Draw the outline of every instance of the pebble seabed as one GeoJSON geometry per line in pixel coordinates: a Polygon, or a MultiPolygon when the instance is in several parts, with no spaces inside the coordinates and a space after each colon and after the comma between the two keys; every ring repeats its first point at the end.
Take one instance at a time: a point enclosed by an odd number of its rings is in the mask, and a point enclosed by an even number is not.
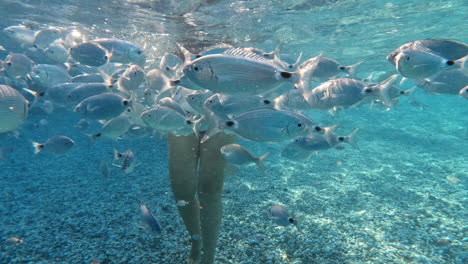
{"type": "MultiPolygon", "coordinates": [[[[422,94],[419,98],[431,106],[424,110],[403,106],[386,112],[378,109],[369,110],[367,106],[348,110],[331,121],[338,123],[349,132],[356,127],[362,128],[358,135],[360,150],[350,148],[322,152],[305,161],[295,162],[279,157],[283,145],[243,142],[256,156],[270,150],[271,156],[265,160],[266,174],[262,175],[253,167],[244,168],[237,173],[226,175],[223,199],[224,217],[219,237],[216,263],[262,264],[283,263],[468,263],[466,192],[468,168],[466,164],[467,135],[461,117],[466,115],[466,109],[446,106],[464,104],[463,98],[446,96],[436,97],[422,94]],[[265,210],[273,204],[283,204],[299,222],[298,226],[279,227],[266,217],[265,210]]],[[[132,174],[124,175],[118,168],[110,166],[110,175],[104,178],[99,171],[100,160],[112,157],[112,142],[100,141],[88,151],[86,137],[75,131],[76,147],[67,155],[58,157],[44,154],[33,156],[29,140],[21,137],[4,140],[0,194],[0,237],[4,241],[11,237],[22,238],[24,242],[17,245],[1,244],[0,263],[90,263],[98,258],[103,263],[184,263],[189,250],[189,237],[178,214],[170,189],[167,173],[167,148],[164,136],[133,140],[124,140],[114,143],[120,151],[131,147],[141,164],[132,174]],[[155,214],[164,228],[163,234],[153,235],[138,227],[138,208],[140,197],[155,214]]],[[[53,125],[56,133],[68,133],[72,122],[57,114],[52,114],[48,127],[38,127],[37,135],[46,136],[53,125]],[[55,126],[59,121],[65,125],[55,126]]],[[[28,123],[42,118],[40,114],[33,114],[28,123]]]]}

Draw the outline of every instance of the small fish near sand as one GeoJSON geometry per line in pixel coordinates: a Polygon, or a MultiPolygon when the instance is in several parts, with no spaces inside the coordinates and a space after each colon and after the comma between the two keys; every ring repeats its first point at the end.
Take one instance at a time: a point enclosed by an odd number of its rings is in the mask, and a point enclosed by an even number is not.
{"type": "Polygon", "coordinates": [[[225,160],[230,163],[236,165],[243,166],[245,165],[256,164],[260,172],[264,173],[265,169],[263,165],[263,161],[270,153],[266,153],[259,157],[255,157],[246,149],[242,146],[238,144],[229,144],[229,145],[222,146],[220,150],[225,160]]]}
{"type": "Polygon", "coordinates": [[[140,222],[139,227],[153,234],[159,234],[163,231],[161,226],[156,218],[146,205],[142,204],[140,206],[140,222]]]}
{"type": "Polygon", "coordinates": [[[48,140],[43,143],[33,142],[32,144],[34,148],[34,153],[37,154],[43,151],[59,155],[63,155],[67,153],[75,144],[75,143],[71,138],[61,135],[55,135],[51,137],[48,140]]]}
{"type": "Polygon", "coordinates": [[[121,160],[121,164],[111,164],[114,166],[121,168],[124,173],[128,174],[134,171],[135,167],[136,167],[141,164],[135,164],[135,157],[133,152],[129,149],[122,153],[119,153],[115,148],[114,150],[114,160],[121,160]]]}
{"type": "Polygon", "coordinates": [[[289,214],[285,207],[282,205],[275,205],[271,207],[270,207],[268,211],[267,212],[269,219],[273,220],[275,223],[281,226],[287,226],[291,224],[297,225],[297,219],[292,218],[289,214]]]}

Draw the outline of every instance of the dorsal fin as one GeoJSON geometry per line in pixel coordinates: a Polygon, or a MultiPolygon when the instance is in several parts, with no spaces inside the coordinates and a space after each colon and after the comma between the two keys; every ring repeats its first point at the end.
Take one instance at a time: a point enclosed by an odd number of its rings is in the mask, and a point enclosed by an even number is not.
{"type": "Polygon", "coordinates": [[[232,48],[234,49],[229,49],[223,52],[223,54],[227,54],[236,56],[249,58],[254,60],[263,61],[269,61],[266,59],[261,55],[257,53],[250,51],[246,51],[246,49],[244,48],[232,48]]]}

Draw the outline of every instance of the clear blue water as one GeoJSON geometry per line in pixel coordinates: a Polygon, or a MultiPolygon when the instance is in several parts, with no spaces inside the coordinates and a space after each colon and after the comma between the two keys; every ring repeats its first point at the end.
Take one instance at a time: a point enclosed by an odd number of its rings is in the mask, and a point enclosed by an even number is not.
{"type": "MultiPolygon", "coordinates": [[[[243,168],[236,174],[226,176],[223,197],[224,210],[215,263],[255,264],[286,263],[467,263],[467,192],[468,160],[467,101],[460,96],[429,94],[417,89],[415,96],[424,108],[414,107],[404,97],[396,107],[387,111],[366,105],[346,110],[335,117],[312,111],[308,114],[323,125],[340,124],[339,132],[344,135],[359,127],[358,142],[360,149],[328,150],[312,156],[306,161],[297,162],[281,158],[280,153],[286,143],[266,144],[239,140],[257,156],[268,151],[272,153],[265,161],[266,175],[260,175],[254,167],[243,168]],[[278,227],[263,213],[273,204],[283,204],[299,222],[298,226],[278,227]]],[[[164,135],[113,141],[102,140],[89,148],[87,138],[74,127],[80,116],[59,108],[50,114],[33,107],[28,118],[16,133],[0,135],[0,148],[2,152],[0,179],[0,263],[89,263],[96,259],[119,263],[185,263],[190,242],[173,200],[167,169],[167,143],[164,135]],[[111,161],[113,146],[119,150],[132,149],[139,163],[134,172],[125,176],[119,168],[110,167],[110,176],[104,178],[98,168],[101,160],[111,161]],[[34,156],[31,141],[43,142],[53,134],[67,135],[75,140],[76,146],[64,156],[42,154],[34,156]],[[138,228],[138,206],[143,199],[162,224],[165,233],[155,236],[138,228]],[[13,246],[2,242],[12,237],[20,238],[25,242],[13,246]]],[[[410,41],[427,38],[446,38],[468,43],[468,3],[464,1],[372,1],[368,0],[328,1],[324,0],[258,1],[152,1],[138,0],[74,1],[0,0],[0,28],[24,23],[34,29],[52,27],[75,28],[89,38],[112,37],[128,40],[143,48],[148,56],[145,72],[155,67],[165,52],[176,52],[178,42],[194,53],[214,44],[223,43],[272,50],[281,42],[283,51],[297,56],[301,51],[305,60],[321,52],[345,65],[364,61],[357,73],[362,79],[374,71],[397,72],[385,58],[389,52],[410,41]],[[188,3],[196,7],[187,9],[188,3]]],[[[0,32],[0,59],[4,59],[9,51],[22,52],[0,32]]],[[[405,90],[414,86],[407,82],[400,87],[405,90]]],[[[100,126],[96,124],[87,131],[96,132],[100,126]]]]}

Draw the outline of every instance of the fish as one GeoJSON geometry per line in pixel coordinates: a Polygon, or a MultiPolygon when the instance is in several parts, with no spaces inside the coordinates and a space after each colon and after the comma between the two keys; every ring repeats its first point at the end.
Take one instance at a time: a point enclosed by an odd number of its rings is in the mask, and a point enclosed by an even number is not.
{"type": "Polygon", "coordinates": [[[13,40],[23,48],[28,48],[33,46],[35,36],[35,31],[22,25],[18,25],[20,26],[10,26],[3,29],[3,31],[7,36],[13,40]]]}
{"type": "Polygon", "coordinates": [[[291,224],[297,225],[298,221],[290,216],[286,208],[282,205],[275,205],[271,207],[270,207],[267,213],[269,217],[269,219],[273,220],[275,223],[281,226],[287,226],[291,224]]]}
{"type": "Polygon", "coordinates": [[[460,90],[468,84],[468,71],[465,69],[452,69],[443,71],[424,79],[411,80],[427,92],[437,94],[458,94],[460,90]]]}
{"type": "Polygon", "coordinates": [[[54,135],[48,139],[43,143],[33,142],[32,144],[34,148],[34,154],[38,154],[39,152],[46,151],[46,152],[55,154],[59,155],[63,155],[67,153],[75,144],[75,143],[71,138],[61,135],[54,135]]]}
{"type": "Polygon", "coordinates": [[[292,89],[277,97],[273,99],[273,104],[275,109],[282,110],[280,109],[293,110],[305,110],[310,109],[310,107],[303,95],[298,89],[292,89]]]}
{"type": "Polygon", "coordinates": [[[33,45],[36,48],[42,49],[46,49],[51,43],[58,39],[62,36],[62,30],[61,30],[57,28],[50,28],[46,29],[40,30],[35,33],[33,45]]]}
{"type": "Polygon", "coordinates": [[[193,133],[192,130],[193,122],[189,120],[184,116],[180,115],[177,111],[165,106],[157,106],[156,108],[150,109],[142,113],[141,116],[142,120],[150,127],[158,131],[165,132],[171,132],[182,135],[187,135],[193,133]]]}
{"type": "Polygon", "coordinates": [[[166,89],[170,88],[171,85],[169,77],[165,75],[163,71],[158,69],[154,69],[149,71],[146,75],[146,79],[148,86],[148,88],[152,90],[153,91],[161,92],[166,89]]]}
{"type": "Polygon", "coordinates": [[[466,86],[459,91],[459,95],[468,100],[468,85],[466,86]]]}
{"type": "Polygon", "coordinates": [[[92,134],[90,134],[82,133],[88,136],[89,142],[91,145],[96,139],[97,138],[102,138],[102,137],[114,140],[124,134],[129,129],[132,124],[129,117],[124,114],[122,114],[118,116],[113,118],[108,121],[103,123],[103,125],[98,133],[92,134]]]}
{"type": "Polygon", "coordinates": [[[237,95],[219,94],[215,94],[205,100],[204,107],[209,109],[216,114],[221,114],[225,116],[229,116],[238,115],[245,112],[257,109],[266,108],[274,108],[274,104],[273,101],[263,97],[262,95],[237,95]]]}
{"type": "Polygon", "coordinates": [[[127,109],[131,109],[132,105],[132,99],[127,99],[117,94],[111,93],[101,93],[103,94],[94,95],[87,98],[82,101],[75,107],[74,111],[80,114],[82,118],[86,118],[98,120],[108,120],[117,116],[127,109]]]}
{"type": "Polygon", "coordinates": [[[80,129],[78,130],[83,131],[87,130],[90,124],[88,120],[86,119],[80,119],[74,127],[80,129]]]}
{"type": "Polygon", "coordinates": [[[132,91],[137,89],[145,80],[145,74],[143,70],[137,65],[133,65],[128,68],[125,71],[118,79],[117,83],[119,90],[126,91],[132,91]]]}
{"type": "Polygon", "coordinates": [[[348,73],[350,78],[355,78],[356,76],[357,67],[363,63],[361,62],[348,66],[345,66],[340,64],[336,61],[332,59],[325,57],[321,52],[319,55],[313,58],[308,60],[299,67],[300,68],[311,67],[310,76],[311,79],[316,82],[324,82],[334,78],[341,73],[348,73]]]}
{"type": "Polygon", "coordinates": [[[191,93],[185,95],[185,101],[195,110],[200,114],[205,114],[205,111],[204,104],[207,99],[213,95],[213,92],[212,92],[208,90],[203,90],[201,91],[195,91],[191,93]]]}
{"type": "Polygon", "coordinates": [[[447,60],[452,60],[454,61],[462,58],[468,55],[468,45],[454,40],[444,39],[424,39],[422,40],[417,40],[403,45],[393,51],[387,56],[386,60],[395,65],[397,65],[395,61],[398,54],[404,51],[409,50],[415,49],[418,47],[423,47],[431,53],[435,54],[447,60]]]}
{"type": "Polygon", "coordinates": [[[32,70],[34,63],[30,58],[23,54],[17,53],[10,53],[6,58],[4,62],[3,63],[3,67],[9,76],[15,78],[19,77],[24,76],[30,72],[32,70]]]}
{"type": "Polygon", "coordinates": [[[173,54],[167,53],[165,53],[161,59],[159,66],[159,68],[166,76],[170,77],[174,77],[177,73],[178,68],[182,65],[183,65],[183,61],[177,56],[173,54]]]}
{"type": "Polygon", "coordinates": [[[29,101],[19,92],[15,89],[7,85],[0,85],[0,134],[16,130],[23,122],[27,119],[29,111],[29,101]]]}
{"type": "Polygon", "coordinates": [[[327,81],[310,91],[303,94],[310,107],[314,109],[326,110],[330,110],[338,108],[345,108],[358,105],[364,102],[363,100],[372,96],[377,96],[386,99],[392,84],[396,81],[397,75],[393,75],[378,85],[368,85],[361,81],[348,78],[341,78],[327,81]]]}
{"type": "Polygon", "coordinates": [[[109,94],[109,87],[113,86],[102,83],[82,83],[82,84],[78,86],[74,89],[69,92],[66,97],[66,100],[68,104],[77,104],[81,102],[82,102],[90,97],[99,95],[104,94],[109,94]]]}
{"type": "Polygon", "coordinates": [[[228,144],[220,148],[220,151],[226,161],[232,164],[241,166],[245,165],[256,164],[260,172],[264,173],[265,169],[263,164],[263,160],[270,154],[268,153],[263,154],[259,157],[255,157],[246,149],[242,146],[238,144],[228,144]]]}
{"type": "Polygon", "coordinates": [[[128,174],[134,171],[135,167],[136,167],[140,164],[135,164],[135,158],[134,154],[132,150],[128,149],[122,153],[119,153],[114,147],[114,160],[121,160],[121,164],[111,164],[114,166],[121,168],[124,173],[128,174]]]}
{"type": "Polygon", "coordinates": [[[56,65],[42,64],[38,64],[33,67],[32,71],[29,75],[32,80],[36,82],[43,87],[47,88],[51,87],[56,86],[63,83],[71,82],[71,77],[66,70],[62,67],[56,65]]]}
{"type": "Polygon", "coordinates": [[[47,47],[44,51],[44,52],[51,64],[61,64],[65,63],[68,59],[69,55],[68,51],[62,44],[58,43],[54,43],[47,47]]]}
{"type": "Polygon", "coordinates": [[[146,205],[142,204],[140,204],[140,222],[139,227],[150,232],[154,234],[162,233],[162,228],[155,216],[153,215],[146,205]]]}
{"type": "Polygon", "coordinates": [[[73,90],[82,85],[82,83],[64,83],[48,88],[45,92],[44,96],[51,100],[52,101],[56,104],[61,105],[65,105],[69,102],[68,97],[68,96],[73,90]]]}
{"type": "Polygon", "coordinates": [[[101,66],[108,63],[110,55],[107,50],[97,43],[84,42],[74,46],[70,48],[69,52],[71,57],[82,64],[96,67],[101,66]]]}
{"type": "Polygon", "coordinates": [[[457,60],[448,60],[435,54],[431,53],[427,50],[422,48],[420,49],[410,50],[406,50],[399,53],[395,58],[395,66],[398,72],[404,76],[404,77],[416,79],[426,78],[439,72],[445,70],[457,68],[464,68],[464,64],[468,58],[468,54],[467,56],[457,60]]]}
{"type": "Polygon", "coordinates": [[[248,53],[241,49],[230,49],[221,54],[216,54],[206,55],[186,63],[183,69],[184,75],[179,81],[180,85],[194,88],[191,82],[200,88],[207,89],[216,93],[235,94],[258,94],[275,88],[286,82],[297,82],[301,75],[297,72],[287,72],[264,58],[260,55],[253,53],[248,53]]]}
{"type": "Polygon", "coordinates": [[[246,112],[235,117],[229,120],[216,120],[213,122],[217,125],[211,125],[202,140],[202,142],[206,141],[208,138],[225,129],[235,132],[238,135],[245,139],[258,142],[278,142],[294,138],[312,131],[320,132],[321,128],[315,124],[315,122],[309,118],[301,114],[292,111],[284,110],[277,110],[269,108],[264,108],[246,112]]]}
{"type": "Polygon", "coordinates": [[[97,44],[104,48],[111,54],[109,58],[109,62],[126,63],[133,63],[141,66],[145,64],[146,60],[146,56],[143,50],[135,45],[127,41],[119,39],[101,38],[103,39],[95,39],[88,42],[93,44],[97,44]]]}
{"type": "Polygon", "coordinates": [[[8,246],[16,246],[22,243],[24,243],[24,240],[20,238],[15,237],[11,237],[9,238],[5,241],[5,244],[8,246]]]}

